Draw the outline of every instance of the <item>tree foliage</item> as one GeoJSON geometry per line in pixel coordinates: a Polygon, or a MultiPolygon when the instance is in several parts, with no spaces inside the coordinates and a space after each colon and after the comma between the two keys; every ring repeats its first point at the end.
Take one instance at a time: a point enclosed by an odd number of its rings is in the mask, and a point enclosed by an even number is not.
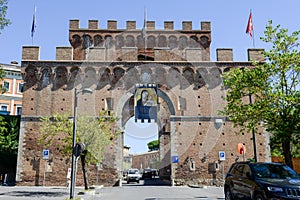
{"type": "Polygon", "coordinates": [[[0,0],[0,32],[1,34],[1,30],[2,30],[11,23],[9,19],[6,18],[7,10],[8,8],[7,3],[8,5],[8,0],[0,0]]]}
{"type": "MultiPolygon", "coordinates": [[[[111,143],[119,135],[119,131],[114,127],[116,118],[113,116],[108,116],[106,112],[101,112],[99,119],[95,118],[84,115],[79,115],[77,121],[76,142],[80,142],[84,143],[85,147],[86,158],[88,162],[101,162],[104,152],[104,147],[111,143]]],[[[59,148],[60,153],[67,156],[72,156],[73,126],[73,121],[69,119],[68,115],[64,114],[55,114],[52,116],[41,117],[42,125],[40,131],[39,143],[44,145],[47,147],[52,147],[59,148]]]]}
{"type": "Polygon", "coordinates": [[[154,151],[159,149],[159,141],[158,140],[154,140],[152,141],[147,144],[149,151],[154,151]]]}
{"type": "Polygon", "coordinates": [[[0,152],[5,152],[9,154],[15,154],[16,156],[18,149],[19,130],[20,124],[20,118],[15,116],[0,116],[0,152]]]}
{"type": "Polygon", "coordinates": [[[228,89],[226,98],[227,104],[223,113],[230,118],[236,126],[238,126],[249,131],[253,129],[257,130],[259,122],[262,122],[267,131],[271,132],[271,146],[274,152],[281,153],[284,157],[286,164],[292,167],[292,152],[296,153],[299,145],[300,119],[300,64],[299,47],[298,39],[300,32],[296,31],[289,35],[288,30],[280,27],[280,24],[274,27],[271,20],[266,26],[265,35],[261,40],[272,45],[271,50],[263,52],[267,62],[254,62],[252,66],[257,66],[250,69],[246,68],[244,69],[238,68],[231,70],[224,75],[224,84],[228,89]],[[252,105],[249,102],[249,93],[253,99],[252,105]]]}

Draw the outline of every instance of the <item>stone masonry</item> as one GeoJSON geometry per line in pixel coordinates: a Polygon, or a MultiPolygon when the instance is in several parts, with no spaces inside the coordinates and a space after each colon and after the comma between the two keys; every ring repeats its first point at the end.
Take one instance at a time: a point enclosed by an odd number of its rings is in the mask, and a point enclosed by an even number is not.
{"type": "MultiPolygon", "coordinates": [[[[262,49],[248,49],[248,61],[238,62],[233,61],[233,49],[217,49],[217,61],[210,61],[211,26],[210,22],[200,22],[201,30],[194,30],[192,22],[183,21],[181,30],[174,30],[174,25],[172,21],[164,22],[164,29],[156,29],[154,21],[146,21],[146,31],[136,28],[136,21],[127,21],[125,29],[118,29],[117,21],[109,20],[106,28],[98,28],[98,20],[89,20],[88,28],[79,28],[80,20],[70,20],[69,35],[70,47],[56,47],[56,61],[40,60],[40,51],[38,46],[24,46],[22,53],[22,73],[24,81],[23,108],[17,169],[17,183],[23,185],[42,185],[45,168],[47,185],[65,185],[66,181],[67,170],[71,164],[70,157],[64,157],[59,154],[59,147],[50,147],[50,160],[42,160],[42,151],[45,147],[38,144],[41,123],[40,117],[61,113],[65,113],[73,117],[74,95],[74,88],[89,88],[93,90],[93,94],[78,94],[78,112],[87,114],[91,116],[98,116],[100,111],[110,110],[119,117],[118,127],[124,130],[126,122],[134,115],[133,107],[135,88],[136,84],[156,84],[158,89],[158,128],[160,145],[159,156],[161,178],[169,180],[171,185],[200,184],[220,184],[227,169],[238,157],[241,161],[242,156],[237,153],[237,144],[242,143],[247,147],[246,158],[253,158],[253,145],[251,133],[238,133],[239,129],[234,129],[231,122],[218,114],[225,104],[226,91],[222,84],[222,75],[231,68],[242,67],[252,67],[251,60],[263,61],[262,49]],[[219,161],[219,151],[224,151],[226,155],[226,161],[219,161]]],[[[122,178],[123,136],[119,136],[112,146],[106,147],[106,156],[102,163],[102,168],[98,173],[96,165],[90,165],[88,171],[91,184],[95,183],[97,174],[99,183],[107,185],[115,185],[122,178]]],[[[258,161],[265,161],[270,160],[268,141],[268,136],[262,129],[256,134],[258,161]]],[[[76,185],[82,184],[83,180],[79,166],[76,185]]],[[[250,102],[245,98],[245,104],[250,102]]],[[[57,137],[58,144],[61,138],[57,137]]]]}

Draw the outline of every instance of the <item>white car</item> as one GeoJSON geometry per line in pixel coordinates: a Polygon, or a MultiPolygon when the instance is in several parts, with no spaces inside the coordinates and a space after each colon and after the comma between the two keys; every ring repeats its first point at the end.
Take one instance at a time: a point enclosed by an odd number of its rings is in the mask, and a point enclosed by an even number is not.
{"type": "Polygon", "coordinates": [[[138,169],[129,169],[127,173],[127,183],[134,182],[140,183],[139,182],[141,178],[141,175],[138,169]]]}

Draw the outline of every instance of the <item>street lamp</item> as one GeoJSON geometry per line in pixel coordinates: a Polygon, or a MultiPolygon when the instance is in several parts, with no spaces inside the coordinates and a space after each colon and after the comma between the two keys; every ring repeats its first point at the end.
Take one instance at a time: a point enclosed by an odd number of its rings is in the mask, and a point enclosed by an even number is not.
{"type": "MultiPolygon", "coordinates": [[[[254,161],[257,162],[257,157],[256,142],[256,137],[255,132],[253,127],[252,129],[252,133],[253,145],[254,157],[254,161]]],[[[252,96],[250,92],[249,95],[249,103],[252,104],[252,96]]]]}
{"type": "Polygon", "coordinates": [[[78,90],[76,87],[74,90],[74,108],[73,125],[73,129],[72,153],[72,161],[71,176],[71,180],[70,195],[70,199],[73,199],[74,195],[74,191],[76,183],[76,165],[77,159],[76,155],[73,154],[74,150],[76,147],[76,138],[77,120],[77,101],[78,97],[77,96],[80,92],[85,93],[92,93],[92,90],[89,88],[85,88],[81,90],[78,90]]]}

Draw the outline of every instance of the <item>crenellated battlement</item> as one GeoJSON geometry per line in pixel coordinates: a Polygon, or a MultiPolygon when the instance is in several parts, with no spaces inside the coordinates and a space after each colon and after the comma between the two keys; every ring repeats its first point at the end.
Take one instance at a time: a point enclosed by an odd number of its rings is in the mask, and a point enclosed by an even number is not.
{"type": "Polygon", "coordinates": [[[200,22],[200,30],[195,30],[191,21],[182,21],[182,29],[178,30],[174,30],[174,21],[165,21],[163,30],[156,27],[155,21],[146,21],[145,27],[137,28],[136,21],[126,21],[126,28],[118,28],[118,22],[114,20],[107,20],[107,28],[100,28],[98,20],[88,20],[88,28],[80,28],[80,20],[70,20],[69,39],[71,45],[74,49],[73,54],[73,60],[82,60],[99,58],[100,60],[113,61],[118,60],[116,61],[124,60],[123,55],[128,59],[139,60],[144,57],[147,60],[155,60],[154,56],[157,54],[156,50],[163,49],[170,52],[168,58],[172,58],[178,61],[182,61],[190,59],[192,56],[187,54],[192,51],[195,56],[195,49],[198,49],[198,58],[191,58],[196,61],[210,61],[211,25],[210,27],[210,22],[200,22]],[[99,56],[91,55],[89,59],[86,54],[86,49],[90,49],[89,53],[93,52],[102,53],[99,56]],[[125,56],[123,50],[127,53],[129,48],[133,49],[136,48],[133,53],[136,55],[125,56]],[[102,47],[106,50],[101,50],[102,47]],[[103,53],[107,54],[104,57],[103,53]]]}
{"type": "MultiPolygon", "coordinates": [[[[182,21],[182,30],[174,30],[174,21],[164,21],[164,29],[156,29],[155,21],[146,21],[146,32],[141,29],[137,29],[136,21],[126,21],[126,29],[118,29],[117,21],[113,20],[108,20],[106,29],[99,28],[99,24],[98,20],[88,20],[88,28],[80,28],[80,20],[70,20],[69,29],[69,35],[70,47],[56,47],[56,60],[61,61],[83,60],[88,61],[178,61],[184,61],[193,62],[210,61],[211,26],[210,22],[201,22],[201,30],[194,30],[193,25],[191,21],[182,21]]],[[[22,54],[22,60],[39,60],[40,56],[39,47],[33,46],[24,46],[22,54]]],[[[233,49],[227,48],[220,48],[216,50],[216,61],[223,62],[233,62],[233,49]]],[[[263,49],[248,49],[248,61],[254,60],[259,61],[264,61],[262,53],[263,49]]]]}
{"type": "MultiPolygon", "coordinates": [[[[40,61],[40,48],[37,46],[23,46],[22,53],[22,60],[26,61],[31,60],[40,61]]],[[[56,47],[56,61],[73,61],[73,47],[56,47]]],[[[216,51],[216,58],[218,62],[234,62],[233,57],[233,49],[229,48],[218,48],[216,51]]],[[[248,61],[256,61],[260,62],[265,60],[262,54],[265,49],[248,49],[247,51],[248,57],[248,61]]],[[[124,61],[137,61],[137,48],[133,47],[125,47],[121,49],[124,54],[124,61]]],[[[101,55],[101,52],[105,53],[103,48],[91,48],[89,58],[92,61],[105,61],[104,54],[100,57],[96,55],[101,55]]],[[[168,57],[165,56],[171,52],[167,49],[155,49],[155,61],[166,61],[168,57]]],[[[194,55],[200,52],[196,50],[190,49],[187,55],[193,55],[188,61],[197,61],[197,59],[192,60],[193,57],[197,57],[197,55],[194,55]]]]}
{"type": "MultiPolygon", "coordinates": [[[[182,21],[182,29],[180,30],[175,30],[178,31],[211,31],[211,23],[206,21],[202,22],[200,22],[200,30],[193,29],[193,22],[191,21],[182,21]]],[[[81,28],[80,25],[80,20],[75,19],[71,20],[70,19],[70,24],[69,29],[73,31],[74,30],[80,30],[82,29],[87,30],[87,29],[91,30],[95,30],[99,29],[99,25],[98,27],[99,21],[97,20],[89,20],[88,23],[88,28],[81,28]]],[[[118,21],[114,20],[107,20],[107,25],[106,30],[122,30],[120,31],[128,30],[140,30],[144,27],[142,27],[139,29],[137,29],[136,25],[136,21],[126,21],[126,29],[118,29],[118,21]]],[[[169,31],[170,30],[174,30],[174,22],[172,21],[164,21],[164,29],[156,29],[155,22],[156,21],[146,21],[146,29],[149,30],[161,30],[159,31],[165,30],[169,31]]],[[[105,30],[105,28],[104,28],[100,30],[105,30]]]]}

